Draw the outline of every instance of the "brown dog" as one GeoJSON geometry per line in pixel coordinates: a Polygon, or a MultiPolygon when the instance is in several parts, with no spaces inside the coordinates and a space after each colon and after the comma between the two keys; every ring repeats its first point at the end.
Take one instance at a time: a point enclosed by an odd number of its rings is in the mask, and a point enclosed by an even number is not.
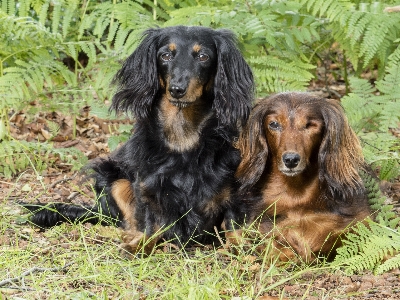
{"type": "MultiPolygon", "coordinates": [[[[358,172],[364,165],[360,144],[355,134],[349,126],[341,106],[338,101],[316,98],[306,93],[282,93],[261,101],[254,108],[238,143],[242,156],[242,160],[237,170],[236,175],[241,184],[239,195],[244,200],[248,223],[255,223],[261,234],[274,237],[274,246],[281,251],[281,260],[293,259],[297,253],[304,261],[312,261],[320,254],[329,257],[340,244],[340,236],[350,225],[367,217],[370,211],[363,183],[358,172]]],[[[232,240],[238,232],[228,235],[232,240]]]]}

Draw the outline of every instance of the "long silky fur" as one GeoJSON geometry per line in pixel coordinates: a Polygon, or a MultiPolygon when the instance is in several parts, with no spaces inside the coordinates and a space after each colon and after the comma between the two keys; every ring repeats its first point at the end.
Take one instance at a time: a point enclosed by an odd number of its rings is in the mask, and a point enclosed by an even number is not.
{"type": "MultiPolygon", "coordinates": [[[[316,110],[320,111],[323,117],[325,125],[323,140],[320,147],[318,156],[319,166],[319,177],[322,184],[326,183],[332,198],[338,201],[347,202],[354,196],[365,194],[364,186],[358,172],[363,169],[365,165],[360,144],[355,134],[349,125],[342,107],[337,101],[314,98],[305,93],[297,93],[297,97],[303,97],[304,101],[308,101],[313,104],[316,110]],[[306,100],[308,96],[310,100],[306,100]]],[[[268,157],[268,144],[264,130],[264,121],[265,117],[274,106],[276,106],[278,101],[289,101],[289,97],[290,93],[282,93],[271,97],[267,102],[255,106],[247,123],[241,134],[238,145],[242,156],[242,160],[236,172],[236,176],[241,184],[240,190],[243,193],[252,188],[260,178],[264,171],[268,157]]]]}
{"type": "MultiPolygon", "coordinates": [[[[240,126],[245,123],[249,115],[254,90],[252,73],[236,46],[233,34],[226,30],[215,30],[199,27],[204,34],[213,38],[217,54],[217,62],[213,84],[208,101],[212,104],[211,113],[202,127],[197,145],[192,150],[182,151],[171,151],[164,140],[163,123],[158,117],[159,107],[157,106],[162,96],[162,89],[157,68],[156,52],[161,43],[171,35],[192,30],[191,27],[178,26],[170,28],[145,30],[142,41],[132,55],[126,60],[114,79],[114,83],[118,84],[118,89],[112,101],[111,109],[120,112],[131,112],[136,119],[134,133],[131,139],[106,159],[97,160],[90,166],[94,172],[96,193],[100,195],[98,203],[92,207],[69,206],[65,211],[63,204],[55,204],[55,209],[59,208],[68,215],[70,221],[83,221],[82,217],[89,212],[99,212],[115,220],[117,225],[124,227],[123,217],[112,196],[112,183],[119,179],[128,179],[135,194],[135,216],[138,230],[144,232],[149,224],[173,225],[162,235],[165,240],[179,238],[181,244],[186,244],[193,239],[197,241],[207,241],[213,238],[204,232],[214,232],[214,226],[219,227],[223,220],[224,214],[232,203],[222,204],[214,209],[212,216],[205,218],[202,209],[208,205],[207,200],[217,196],[227,186],[233,189],[235,170],[240,161],[240,154],[233,144],[239,133],[240,126]],[[145,186],[146,195],[141,195],[139,185],[145,186]],[[75,210],[75,216],[68,213],[75,210]]],[[[34,215],[31,220],[41,226],[53,226],[66,219],[42,209],[34,215]]]]}

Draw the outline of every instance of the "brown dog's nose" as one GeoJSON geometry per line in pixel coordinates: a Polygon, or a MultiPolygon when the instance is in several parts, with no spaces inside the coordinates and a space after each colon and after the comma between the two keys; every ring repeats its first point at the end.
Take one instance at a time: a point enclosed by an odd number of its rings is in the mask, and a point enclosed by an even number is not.
{"type": "Polygon", "coordinates": [[[186,93],[186,88],[185,88],[181,86],[176,85],[172,85],[169,89],[169,91],[172,97],[176,99],[179,99],[183,97],[186,93]]]}
{"type": "Polygon", "coordinates": [[[282,159],[286,167],[290,169],[295,168],[299,163],[301,158],[299,154],[290,152],[288,153],[283,154],[282,159]]]}

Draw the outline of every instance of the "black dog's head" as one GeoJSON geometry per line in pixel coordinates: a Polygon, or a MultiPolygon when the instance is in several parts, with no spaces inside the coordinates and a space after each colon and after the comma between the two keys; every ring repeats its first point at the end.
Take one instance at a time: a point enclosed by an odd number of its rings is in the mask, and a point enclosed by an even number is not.
{"type": "Polygon", "coordinates": [[[199,101],[211,101],[210,105],[223,126],[236,126],[247,119],[253,97],[253,78],[252,73],[236,46],[234,35],[228,30],[215,30],[203,27],[193,27],[177,26],[158,29],[150,29],[145,32],[143,40],[134,52],[125,62],[123,66],[116,75],[115,80],[119,85],[119,89],[113,99],[112,108],[118,111],[132,111],[137,119],[148,118],[155,102],[161,97],[166,97],[171,104],[180,108],[185,108],[199,101]]]}

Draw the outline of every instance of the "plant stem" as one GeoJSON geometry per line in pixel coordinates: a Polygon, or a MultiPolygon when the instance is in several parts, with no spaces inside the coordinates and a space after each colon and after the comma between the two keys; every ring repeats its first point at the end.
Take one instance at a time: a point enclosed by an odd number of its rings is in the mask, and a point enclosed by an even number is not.
{"type": "Polygon", "coordinates": [[[154,1],[153,4],[154,2],[153,13],[153,20],[155,21],[157,17],[156,6],[157,8],[157,0],[152,0],[154,1]]]}
{"type": "Polygon", "coordinates": [[[76,137],[76,114],[73,114],[73,122],[72,127],[73,125],[72,131],[73,139],[77,138],[76,137]]]}
{"type": "Polygon", "coordinates": [[[343,76],[345,83],[345,93],[348,94],[349,92],[349,85],[348,76],[347,63],[347,59],[346,54],[344,49],[343,51],[343,67],[344,71],[343,76]]]}

